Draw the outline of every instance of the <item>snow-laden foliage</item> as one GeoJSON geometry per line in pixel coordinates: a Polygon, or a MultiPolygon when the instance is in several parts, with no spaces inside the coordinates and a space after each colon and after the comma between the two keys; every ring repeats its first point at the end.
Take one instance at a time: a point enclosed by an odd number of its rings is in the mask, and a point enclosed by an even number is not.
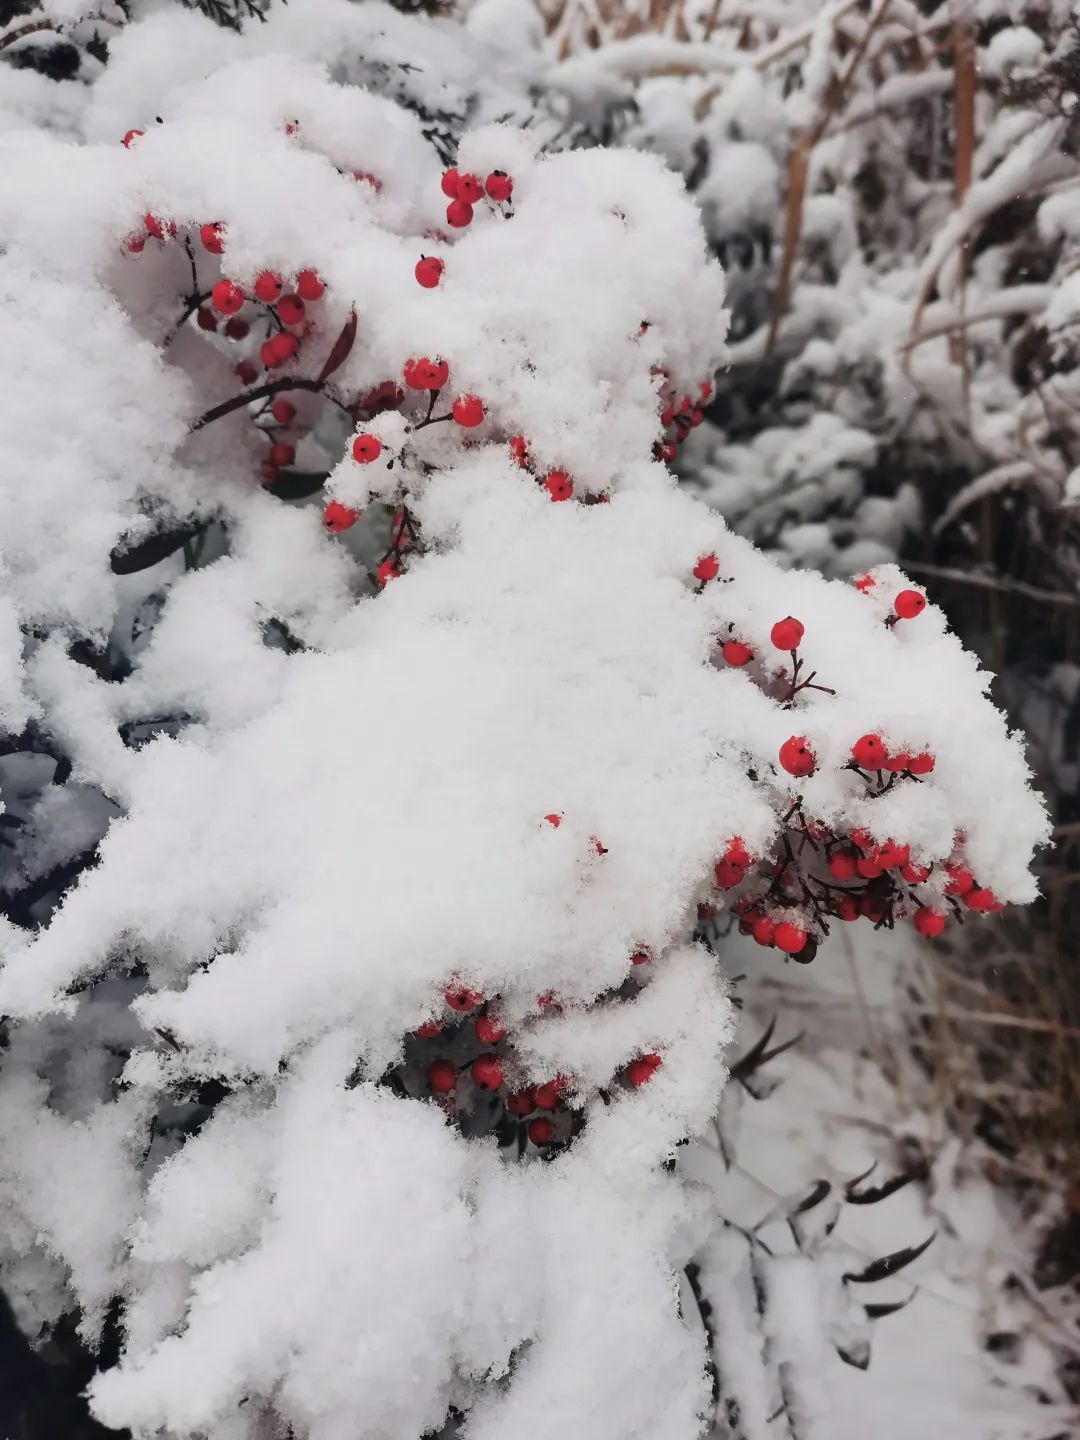
{"type": "Polygon", "coordinates": [[[543,9],[566,58],[548,77],[587,114],[602,100],[613,114],[629,115],[625,139],[661,154],[686,176],[728,275],[733,318],[730,375],[705,426],[690,438],[681,463],[686,476],[737,526],[786,559],[847,576],[918,541],[921,512],[944,528],[958,559],[1045,581],[1047,561],[1073,585],[1079,566],[1060,511],[1080,495],[1080,458],[1075,439],[1077,328],[1077,105],[1080,98],[1080,32],[1073,0],[924,5],[898,0],[861,4],[787,0],[775,5],[619,6],[616,11],[572,1],[543,9]],[[991,554],[971,507],[990,496],[1006,518],[991,554]]]}
{"type": "MultiPolygon", "coordinates": [[[[10,818],[0,1011],[11,1019],[0,1082],[4,1273],[29,1326],[77,1304],[87,1340],[121,1322],[122,1359],[92,1383],[94,1413],[141,1436],[416,1437],[450,1423],[472,1439],[694,1437],[713,1406],[704,1335],[678,1277],[716,1229],[710,1185],[667,1166],[715,1112],[734,1017],[717,958],[717,911],[730,910],[764,948],[808,962],[833,925],[912,923],[923,935],[1035,894],[1028,862],[1046,827],[1017,742],[985,696],[987,677],[897,568],[883,564],[851,586],[780,568],[674,482],[670,428],[694,428],[724,352],[723,277],[679,176],[639,150],[545,151],[543,130],[476,116],[445,171],[445,135],[409,103],[364,88],[347,55],[414,22],[378,6],[320,2],[278,11],[239,37],[192,12],[166,10],[124,28],[76,123],[83,144],[9,114],[0,133],[0,284],[9,341],[0,360],[3,432],[12,437],[1,476],[3,800],[10,818]]],[[[771,1323],[781,1350],[799,1336],[780,1274],[771,1323]]]]}

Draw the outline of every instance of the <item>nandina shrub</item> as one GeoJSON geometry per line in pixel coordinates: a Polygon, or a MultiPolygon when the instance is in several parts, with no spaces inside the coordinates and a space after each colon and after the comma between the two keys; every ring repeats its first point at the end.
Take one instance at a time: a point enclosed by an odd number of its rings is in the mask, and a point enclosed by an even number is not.
{"type": "MultiPolygon", "coordinates": [[[[53,913],[18,912],[3,930],[0,1006],[11,1022],[0,1088],[6,1277],[24,1312],[46,1319],[76,1304],[87,1341],[119,1327],[122,1355],[90,1387],[98,1419],[141,1435],[420,1437],[448,1423],[472,1436],[695,1437],[713,1403],[707,1332],[689,1323],[676,1278],[703,1249],[723,1278],[708,1188],[671,1163],[715,1113],[734,1016],[720,956],[726,915],[780,957],[808,961],[836,923],[911,924],[924,935],[1035,893],[1027,862],[1046,829],[1019,746],[985,696],[986,676],[894,566],[844,585],[781,570],[675,485],[667,462],[712,389],[724,324],[722,276],[680,180],[648,155],[599,150],[544,155],[528,131],[495,124],[468,132],[447,168],[412,114],[294,59],[232,53],[171,93],[167,116],[81,147],[26,130],[0,142],[0,282],[8,318],[0,416],[16,447],[2,479],[6,625],[0,699],[12,739],[42,731],[98,805],[92,858],[53,913]]],[[[29,818],[28,870],[75,827],[79,808],[45,793],[29,818]]]]}

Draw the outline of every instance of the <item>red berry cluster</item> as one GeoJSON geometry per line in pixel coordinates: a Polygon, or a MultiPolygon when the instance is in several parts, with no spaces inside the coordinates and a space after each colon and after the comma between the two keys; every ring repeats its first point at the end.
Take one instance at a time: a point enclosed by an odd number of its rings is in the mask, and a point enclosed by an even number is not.
{"type": "Polygon", "coordinates": [[[679,447],[704,418],[702,408],[712,397],[712,383],[709,379],[700,380],[696,399],[687,393],[680,394],[672,385],[670,375],[666,367],[654,367],[653,373],[660,381],[659,405],[660,409],[660,423],[664,433],[654,446],[653,457],[669,464],[674,461],[679,447]]]}
{"type": "Polygon", "coordinates": [[[483,183],[477,175],[451,168],[442,173],[441,188],[450,201],[446,210],[447,223],[454,228],[466,228],[474,219],[474,207],[484,196],[495,205],[506,205],[512,196],[513,181],[506,172],[500,170],[492,171],[483,183]]]}

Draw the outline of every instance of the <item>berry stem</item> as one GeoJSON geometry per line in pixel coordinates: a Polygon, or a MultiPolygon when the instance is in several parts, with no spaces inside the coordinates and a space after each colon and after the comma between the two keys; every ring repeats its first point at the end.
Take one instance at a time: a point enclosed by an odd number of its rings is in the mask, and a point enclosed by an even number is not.
{"type": "Polygon", "coordinates": [[[324,382],[303,377],[292,376],[266,382],[218,404],[194,421],[189,428],[192,433],[258,400],[292,390],[297,390],[320,394],[351,416],[350,408],[332,393],[324,382]]]}

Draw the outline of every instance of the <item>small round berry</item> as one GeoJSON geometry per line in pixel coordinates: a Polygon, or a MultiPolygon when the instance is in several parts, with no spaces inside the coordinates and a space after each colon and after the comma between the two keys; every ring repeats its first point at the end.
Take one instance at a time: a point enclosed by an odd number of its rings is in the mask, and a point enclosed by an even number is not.
{"type": "Polygon", "coordinates": [[[797,777],[806,777],[813,773],[816,765],[816,757],[805,736],[793,736],[783,743],[779,750],[779,761],[782,768],[788,773],[797,777]]]}
{"type": "Polygon", "coordinates": [[[946,918],[942,913],[924,906],[918,910],[913,917],[912,923],[915,930],[921,935],[927,938],[934,938],[940,935],[946,927],[946,918]]]}
{"type": "Polygon", "coordinates": [[[724,853],[723,859],[743,869],[748,868],[751,863],[751,857],[741,836],[735,835],[729,841],[724,853]]]}
{"type": "Polygon", "coordinates": [[[476,174],[459,172],[458,176],[457,189],[455,198],[471,206],[481,199],[484,192],[484,188],[476,174]]]}
{"type": "Polygon", "coordinates": [[[218,326],[218,321],[212,310],[206,307],[200,307],[196,312],[196,322],[199,328],[205,331],[216,331],[218,326]]]}
{"type": "Polygon", "coordinates": [[[555,1132],[553,1123],[541,1116],[529,1122],[527,1129],[529,1140],[535,1145],[539,1147],[547,1146],[553,1141],[555,1132]]]}
{"type": "Polygon", "coordinates": [[[555,1081],[543,1083],[535,1089],[534,1094],[535,1108],[553,1111],[557,1108],[559,1094],[562,1087],[555,1081]]]}
{"type": "Polygon", "coordinates": [[[253,292],[257,299],[266,303],[273,303],[281,294],[283,286],[281,278],[277,273],[267,270],[256,275],[253,285],[253,292]]]}
{"type": "Polygon", "coordinates": [[[483,403],[476,395],[466,394],[458,397],[453,403],[451,410],[454,421],[463,428],[474,428],[482,423],[486,413],[483,403]]]}
{"type": "Polygon", "coordinates": [[[300,298],[306,302],[313,302],[319,300],[325,292],[325,284],[315,270],[308,268],[300,271],[297,276],[296,283],[296,291],[300,298]]]}
{"type": "Polygon", "coordinates": [[[880,847],[876,857],[884,870],[895,869],[907,863],[910,856],[910,850],[908,845],[899,843],[890,838],[880,847]]]}
{"type": "Polygon", "coordinates": [[[515,1093],[509,1096],[506,1101],[506,1108],[509,1113],[520,1118],[530,1114],[535,1108],[534,1092],[530,1089],[526,1089],[515,1093]]]}
{"type": "Polygon", "coordinates": [[[886,902],[877,896],[867,893],[861,897],[859,904],[860,914],[871,921],[876,927],[884,921],[887,911],[886,902]]]}
{"type": "Polygon", "coordinates": [[[554,828],[558,828],[561,823],[561,816],[555,813],[546,814],[544,818],[547,823],[554,828]]]}
{"type": "Polygon", "coordinates": [[[908,752],[904,751],[890,752],[887,756],[884,768],[895,774],[900,774],[909,770],[912,758],[908,752]]]}
{"type": "Polygon", "coordinates": [[[797,954],[804,949],[808,938],[807,932],[801,927],[790,922],[782,922],[775,927],[774,942],[779,949],[785,953],[793,955],[797,954]]]}
{"type": "Polygon", "coordinates": [[[260,344],[259,355],[261,363],[268,369],[273,368],[280,363],[277,357],[277,351],[272,340],[268,339],[260,344]]]}
{"type": "Polygon", "coordinates": [[[224,248],[222,235],[223,227],[222,222],[214,222],[201,225],[199,233],[201,244],[206,251],[213,254],[222,254],[224,248]]]}
{"type": "Polygon", "coordinates": [[[510,176],[504,172],[497,170],[488,175],[484,184],[484,189],[489,198],[500,203],[508,201],[512,195],[513,182],[510,176]]]}
{"type": "Polygon", "coordinates": [[[636,1088],[648,1082],[662,1063],[660,1056],[653,1054],[646,1054],[630,1062],[626,1069],[626,1078],[629,1084],[636,1088]]]}
{"type": "Polygon", "coordinates": [[[291,326],[299,325],[303,321],[306,308],[302,299],[297,294],[288,294],[281,297],[275,308],[278,317],[284,325],[291,326]]]}
{"type": "Polygon", "coordinates": [[[279,397],[271,404],[271,414],[275,422],[280,425],[286,426],[290,424],[296,415],[296,408],[289,400],[279,397]]]}
{"type": "Polygon", "coordinates": [[[225,335],[231,340],[238,341],[245,339],[251,330],[247,321],[235,316],[228,318],[224,328],[225,335]]]}
{"type": "Polygon", "coordinates": [[[774,942],[776,926],[772,920],[764,915],[754,920],[750,932],[756,943],[764,947],[771,946],[774,942]]]}
{"type": "Polygon", "coordinates": [[[864,573],[854,578],[852,582],[853,586],[861,593],[866,593],[875,586],[876,582],[871,575],[864,573]]]}
{"type": "Polygon", "coordinates": [[[459,173],[455,167],[445,170],[441,178],[441,189],[444,195],[451,199],[456,199],[459,192],[459,173]]]}
{"type": "Polygon", "coordinates": [[[508,440],[508,446],[515,461],[520,467],[525,467],[528,456],[527,442],[523,436],[515,435],[508,440]]]}
{"type": "Polygon", "coordinates": [[[856,765],[865,770],[883,769],[887,761],[886,748],[880,736],[876,734],[864,734],[851,747],[850,754],[856,765]]]}
{"type": "Polygon", "coordinates": [[[947,865],[946,872],[948,879],[945,888],[945,895],[961,897],[965,895],[973,888],[975,883],[973,874],[965,867],[958,865],[947,865]]]}
{"type": "Polygon", "coordinates": [[[282,441],[275,441],[270,448],[269,455],[271,463],[279,467],[291,464],[295,457],[295,448],[292,444],[282,441]]]}
{"type": "Polygon", "coordinates": [[[434,1060],[428,1068],[426,1074],[428,1086],[437,1093],[447,1094],[455,1089],[457,1077],[457,1073],[452,1063],[444,1059],[434,1060]]]}
{"type": "Polygon", "coordinates": [[[270,339],[269,344],[273,354],[275,365],[280,365],[288,362],[299,351],[299,341],[295,335],[288,333],[279,333],[270,339]]]}
{"type": "Polygon", "coordinates": [[[637,966],[647,964],[651,959],[651,954],[644,948],[632,953],[630,959],[632,965],[637,966]]]}
{"type": "Polygon", "coordinates": [[[921,776],[932,772],[935,767],[935,758],[930,752],[921,752],[911,757],[908,768],[913,775],[921,776]]]}
{"type": "Polygon", "coordinates": [[[974,887],[964,892],[963,899],[964,906],[976,912],[986,912],[998,908],[998,903],[992,891],[984,887],[974,887]]]}
{"type": "Polygon", "coordinates": [[[715,579],[719,572],[719,561],[715,554],[710,553],[699,558],[693,569],[693,577],[700,581],[705,582],[715,579]]]}
{"type": "Polygon", "coordinates": [[[915,885],[920,884],[928,878],[930,872],[929,868],[908,860],[900,865],[900,874],[907,883],[915,885]]]}
{"type": "Polygon", "coordinates": [[[916,617],[926,608],[926,598],[922,593],[908,588],[898,593],[893,602],[893,608],[897,617],[901,619],[912,619],[916,617]]]}
{"type": "Polygon", "coordinates": [[[805,634],[804,626],[791,615],[773,624],[770,634],[771,642],[776,648],[787,651],[793,651],[797,649],[805,634]]]}
{"type": "Polygon", "coordinates": [[[444,997],[448,1006],[458,1013],[468,1013],[477,1009],[483,1002],[484,998],[482,994],[471,990],[455,980],[444,990],[444,997]]]}
{"type": "Polygon", "coordinates": [[[867,854],[857,856],[855,863],[858,876],[865,879],[877,879],[885,870],[880,858],[880,852],[876,847],[867,854]]]}
{"type": "Polygon", "coordinates": [[[391,579],[401,578],[402,572],[391,556],[387,557],[376,567],[376,582],[381,587],[385,587],[391,579]]]}
{"type": "Polygon", "coordinates": [[[454,199],[446,208],[446,218],[449,225],[454,228],[466,228],[471,222],[474,214],[472,205],[461,199],[454,199]]]}
{"type": "Polygon", "coordinates": [[[144,217],[145,228],[148,234],[155,239],[164,240],[165,236],[165,229],[161,221],[151,213],[147,213],[144,217]]]}
{"type": "Polygon", "coordinates": [[[378,459],[383,449],[382,443],[376,436],[365,433],[356,436],[352,443],[351,451],[353,459],[357,462],[363,464],[371,463],[378,459]]]}
{"type": "Polygon", "coordinates": [[[234,372],[242,384],[246,386],[252,384],[257,377],[258,372],[255,366],[247,360],[242,360],[234,368],[234,372]]]}
{"type": "Polygon", "coordinates": [[[551,501],[556,502],[568,501],[573,496],[573,483],[565,471],[558,470],[552,470],[544,477],[543,486],[548,493],[551,501]]]}
{"type": "Polygon", "coordinates": [[[130,149],[136,139],[144,135],[144,131],[140,129],[130,129],[123,135],[122,143],[124,147],[130,149]]]}
{"type": "Polygon", "coordinates": [[[745,868],[723,857],[714,864],[714,876],[717,887],[723,889],[729,889],[741,883],[745,876],[745,868]]]}
{"type": "Polygon", "coordinates": [[[325,508],[322,519],[323,528],[330,533],[339,533],[351,527],[359,517],[359,511],[346,506],[335,500],[330,500],[325,508]]]}
{"type": "Polygon", "coordinates": [[[673,462],[677,455],[677,447],[672,441],[668,441],[661,444],[656,447],[656,457],[660,460],[669,464],[673,462]]]}
{"type": "Polygon", "coordinates": [[[828,866],[830,874],[836,879],[842,881],[854,880],[858,874],[856,857],[851,851],[844,849],[838,849],[829,857],[828,866]]]}
{"type": "Polygon", "coordinates": [[[702,410],[698,408],[695,408],[690,411],[689,421],[692,428],[697,428],[703,422],[704,416],[702,410]]]}
{"type": "Polygon", "coordinates": [[[863,828],[854,828],[850,834],[850,839],[853,845],[861,851],[865,852],[871,849],[875,843],[869,831],[863,828]]]}
{"type": "Polygon", "coordinates": [[[434,1019],[430,1019],[414,1030],[413,1033],[415,1037],[423,1039],[430,1039],[435,1037],[441,1033],[442,1027],[438,1021],[434,1019]]]}
{"type": "Polygon", "coordinates": [[[423,288],[436,288],[439,284],[445,267],[443,261],[437,257],[423,255],[414,268],[414,274],[417,281],[423,288]]]}
{"type": "Polygon", "coordinates": [[[833,909],[833,914],[842,921],[848,923],[856,921],[860,915],[859,905],[851,895],[845,895],[838,898],[833,909]]]}
{"type": "Polygon", "coordinates": [[[724,661],[732,666],[739,667],[746,665],[753,657],[753,650],[743,642],[735,639],[729,639],[722,645],[722,653],[724,661]]]}
{"type": "Polygon", "coordinates": [[[133,255],[139,255],[144,251],[146,242],[146,236],[133,234],[128,236],[124,243],[124,248],[127,253],[133,255]]]}
{"type": "Polygon", "coordinates": [[[507,1033],[505,1027],[501,1025],[496,1017],[491,1015],[480,1015],[475,1018],[474,1027],[477,1038],[482,1044],[491,1045],[496,1044],[507,1033]]]}
{"type": "Polygon", "coordinates": [[[470,1068],[470,1073],[475,1084],[483,1089],[494,1090],[501,1088],[505,1077],[502,1062],[494,1055],[481,1055],[474,1060],[470,1068]]]}
{"type": "Polygon", "coordinates": [[[211,305],[221,314],[228,316],[233,315],[241,309],[244,303],[244,293],[240,286],[234,282],[226,279],[222,279],[214,284],[211,290],[211,305]]]}

